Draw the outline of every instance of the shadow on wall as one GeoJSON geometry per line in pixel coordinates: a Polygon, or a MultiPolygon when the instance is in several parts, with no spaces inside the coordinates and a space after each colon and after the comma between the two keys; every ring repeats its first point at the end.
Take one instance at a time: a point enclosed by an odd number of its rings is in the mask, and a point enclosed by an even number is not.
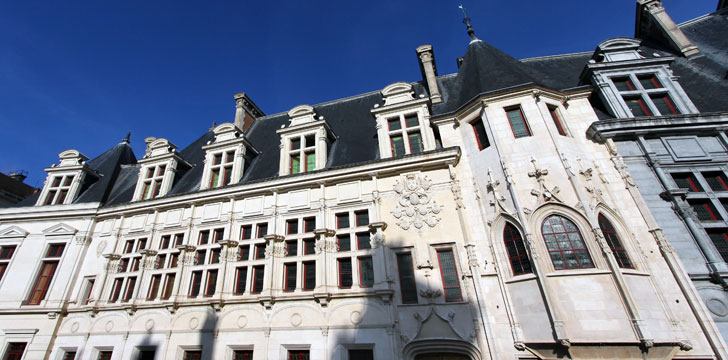
{"type": "MultiPolygon", "coordinates": [[[[375,264],[375,271],[374,288],[376,294],[350,301],[359,303],[344,314],[345,319],[333,319],[329,323],[334,325],[348,323],[346,328],[331,329],[329,337],[329,359],[338,360],[404,359],[409,360],[477,360],[489,358],[488,347],[484,336],[482,319],[474,293],[470,270],[457,254],[460,249],[453,249],[439,253],[427,247],[420,249],[411,248],[412,239],[406,242],[401,240],[387,238],[387,247],[376,251],[385,251],[384,264],[375,264]],[[447,290],[442,284],[447,283],[447,290]]],[[[328,306],[335,307],[337,303],[333,302],[328,306]]]]}

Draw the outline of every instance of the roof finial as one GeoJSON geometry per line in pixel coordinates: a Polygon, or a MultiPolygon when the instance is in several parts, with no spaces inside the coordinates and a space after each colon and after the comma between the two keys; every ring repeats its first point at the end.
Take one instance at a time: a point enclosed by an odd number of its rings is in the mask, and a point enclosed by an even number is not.
{"type": "Polygon", "coordinates": [[[470,19],[467,15],[463,5],[462,6],[462,2],[458,7],[462,10],[463,14],[464,17],[463,22],[467,27],[467,32],[471,39],[471,41],[479,40],[475,35],[475,31],[472,27],[470,23],[470,19]]]}
{"type": "Polygon", "coordinates": [[[122,141],[122,143],[126,143],[129,144],[130,142],[130,137],[131,133],[129,131],[126,136],[122,141]]]}

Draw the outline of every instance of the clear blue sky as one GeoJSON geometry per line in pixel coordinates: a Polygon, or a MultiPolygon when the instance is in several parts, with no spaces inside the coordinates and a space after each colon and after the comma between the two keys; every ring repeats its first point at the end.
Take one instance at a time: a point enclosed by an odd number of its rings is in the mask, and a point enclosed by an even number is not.
{"type": "MultiPolygon", "coordinates": [[[[164,137],[183,148],[210,128],[211,124],[234,121],[234,92],[245,91],[266,114],[280,113],[300,104],[314,104],[376,90],[396,81],[415,81],[421,79],[414,48],[422,44],[433,44],[440,75],[456,72],[456,58],[463,55],[468,42],[457,1],[237,1],[154,1],[5,1],[0,4],[0,124],[4,134],[0,147],[0,172],[21,168],[30,172],[27,183],[40,187],[45,177],[43,169],[58,160],[57,153],[72,147],[92,158],[119,142],[131,130],[133,151],[140,157],[144,152],[144,137],[164,137]]],[[[635,0],[586,1],[582,0],[546,1],[467,0],[463,1],[479,37],[517,58],[594,50],[599,42],[610,37],[634,35],[635,0]]],[[[663,0],[665,7],[677,23],[714,11],[718,0],[663,0]]]]}

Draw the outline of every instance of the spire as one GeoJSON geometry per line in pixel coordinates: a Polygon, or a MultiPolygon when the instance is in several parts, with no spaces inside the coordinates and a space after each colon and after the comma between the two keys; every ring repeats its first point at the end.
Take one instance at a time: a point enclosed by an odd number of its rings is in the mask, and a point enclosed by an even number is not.
{"type": "Polygon", "coordinates": [[[130,137],[131,133],[129,131],[126,136],[122,141],[122,143],[124,143],[129,144],[130,142],[130,137]]]}
{"type": "Polygon", "coordinates": [[[467,28],[467,32],[471,39],[471,41],[474,41],[479,40],[475,35],[475,31],[471,25],[470,22],[471,19],[467,16],[466,12],[463,5],[462,6],[462,2],[458,7],[462,10],[464,19],[463,20],[463,24],[465,24],[467,28]]]}

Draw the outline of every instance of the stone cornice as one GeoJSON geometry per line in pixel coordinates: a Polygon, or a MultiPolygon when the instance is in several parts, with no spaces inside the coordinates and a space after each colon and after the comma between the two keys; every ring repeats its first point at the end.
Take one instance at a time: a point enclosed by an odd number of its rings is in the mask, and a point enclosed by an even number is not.
{"type": "Polygon", "coordinates": [[[714,132],[723,129],[728,129],[728,112],[715,112],[713,113],[676,115],[660,117],[643,117],[623,119],[603,120],[592,123],[586,133],[588,138],[598,141],[603,141],[608,138],[621,137],[629,138],[643,135],[647,133],[654,134],[668,132],[672,133],[680,131],[689,131],[694,132],[699,131],[714,132]]]}
{"type": "Polygon", "coordinates": [[[55,219],[69,218],[88,217],[96,215],[98,209],[101,204],[97,202],[89,203],[62,205],[34,206],[8,208],[0,209],[0,221],[18,221],[52,217],[55,219]]]}

